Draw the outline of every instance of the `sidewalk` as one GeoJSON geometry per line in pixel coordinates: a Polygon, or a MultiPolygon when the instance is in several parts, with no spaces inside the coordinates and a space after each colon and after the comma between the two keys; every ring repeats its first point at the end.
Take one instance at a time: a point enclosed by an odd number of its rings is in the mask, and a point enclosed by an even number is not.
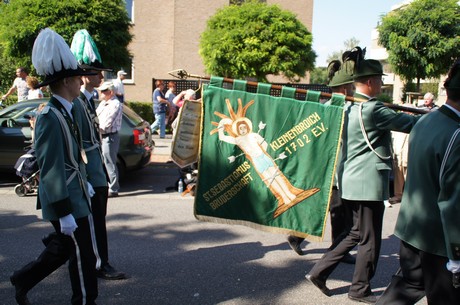
{"type": "Polygon", "coordinates": [[[151,158],[151,162],[158,163],[165,163],[170,160],[171,160],[170,153],[171,155],[172,134],[166,134],[165,138],[164,139],[160,139],[159,135],[155,133],[155,134],[152,135],[152,138],[155,143],[153,153],[151,158]]]}

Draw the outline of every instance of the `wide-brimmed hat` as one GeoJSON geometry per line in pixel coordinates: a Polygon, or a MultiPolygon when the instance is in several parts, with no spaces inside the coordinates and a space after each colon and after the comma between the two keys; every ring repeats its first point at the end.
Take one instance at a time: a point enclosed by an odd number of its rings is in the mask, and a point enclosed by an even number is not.
{"type": "Polygon", "coordinates": [[[100,91],[110,90],[113,91],[114,89],[114,85],[112,81],[107,81],[102,84],[102,85],[97,88],[100,91]]]}
{"type": "Polygon", "coordinates": [[[351,62],[346,62],[342,64],[339,60],[335,60],[330,62],[327,68],[329,81],[327,85],[330,87],[336,87],[352,83],[354,82],[353,77],[353,67],[351,62]]]}
{"type": "Polygon", "coordinates": [[[50,84],[67,77],[87,75],[95,75],[96,73],[90,71],[86,71],[79,67],[76,60],[67,44],[61,36],[49,28],[46,28],[39,33],[34,43],[32,51],[32,62],[38,74],[45,77],[44,81],[34,86],[34,89],[42,87],[50,84]]]}
{"type": "Polygon", "coordinates": [[[362,61],[360,61],[358,65],[355,65],[355,70],[353,76],[354,80],[365,77],[378,76],[384,76],[383,69],[382,65],[378,60],[370,59],[366,59],[362,61]]]}
{"type": "Polygon", "coordinates": [[[460,90],[460,58],[456,60],[456,61],[449,71],[448,76],[448,77],[445,82],[444,85],[445,88],[451,90],[460,90]]]}
{"type": "Polygon", "coordinates": [[[387,75],[383,73],[383,69],[382,65],[378,60],[370,59],[364,59],[366,52],[366,48],[362,49],[361,47],[357,46],[350,51],[346,51],[343,55],[343,63],[350,63],[353,67],[353,78],[355,81],[360,78],[366,77],[387,75]]]}
{"type": "Polygon", "coordinates": [[[71,45],[71,50],[81,68],[90,70],[105,71],[112,71],[112,69],[106,67],[102,64],[102,60],[96,44],[86,29],[82,29],[77,31],[74,35],[71,45]]]}

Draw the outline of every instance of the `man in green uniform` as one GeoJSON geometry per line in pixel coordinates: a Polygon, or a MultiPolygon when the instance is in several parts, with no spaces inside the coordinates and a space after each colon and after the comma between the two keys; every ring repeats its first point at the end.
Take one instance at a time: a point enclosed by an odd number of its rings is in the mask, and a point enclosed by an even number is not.
{"type": "Polygon", "coordinates": [[[345,118],[342,136],[341,157],[338,172],[338,182],[342,200],[344,205],[353,218],[352,227],[348,229],[346,236],[331,246],[332,250],[326,252],[307,275],[306,278],[328,296],[331,294],[325,282],[344,256],[354,247],[358,246],[355,269],[348,295],[351,300],[373,304],[377,300],[371,290],[370,281],[374,276],[380,252],[382,227],[384,210],[384,200],[389,199],[389,179],[391,168],[391,130],[408,133],[416,123],[417,118],[411,115],[396,112],[384,106],[382,102],[378,101],[375,97],[381,93],[383,70],[379,61],[370,59],[365,60],[360,48],[357,47],[348,57],[354,59],[354,82],[356,90],[354,95],[355,99],[360,99],[364,102],[346,102],[344,109],[345,118]]]}
{"type": "Polygon", "coordinates": [[[395,235],[401,240],[400,249],[400,271],[393,278],[391,283],[377,303],[390,305],[413,304],[426,295],[428,304],[436,304],[451,305],[460,304],[460,112],[460,60],[456,61],[444,84],[447,94],[447,103],[435,111],[425,115],[412,130],[409,139],[409,157],[407,177],[400,210],[395,229],[395,235]]]}

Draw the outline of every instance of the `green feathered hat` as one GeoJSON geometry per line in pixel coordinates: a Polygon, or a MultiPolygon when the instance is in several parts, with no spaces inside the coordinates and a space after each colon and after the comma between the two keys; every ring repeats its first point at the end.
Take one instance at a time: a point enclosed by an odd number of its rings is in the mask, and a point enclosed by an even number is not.
{"type": "Polygon", "coordinates": [[[343,55],[343,59],[344,63],[350,63],[354,68],[353,76],[354,80],[365,77],[380,76],[384,76],[382,64],[378,60],[370,59],[364,59],[366,51],[366,48],[362,49],[357,45],[353,50],[345,52],[343,55]]]}
{"type": "Polygon", "coordinates": [[[353,83],[353,67],[350,61],[343,64],[338,60],[333,60],[335,61],[330,62],[327,68],[328,76],[328,87],[336,87],[347,84],[353,83]]]}
{"type": "Polygon", "coordinates": [[[84,69],[102,71],[112,71],[112,69],[105,67],[102,63],[101,57],[99,53],[98,49],[94,41],[86,29],[82,29],[75,33],[71,44],[71,50],[75,57],[80,67],[84,69]]]}
{"type": "Polygon", "coordinates": [[[362,61],[361,61],[355,70],[354,77],[355,80],[363,77],[380,76],[384,76],[382,64],[377,60],[371,59],[366,59],[362,61]]]}

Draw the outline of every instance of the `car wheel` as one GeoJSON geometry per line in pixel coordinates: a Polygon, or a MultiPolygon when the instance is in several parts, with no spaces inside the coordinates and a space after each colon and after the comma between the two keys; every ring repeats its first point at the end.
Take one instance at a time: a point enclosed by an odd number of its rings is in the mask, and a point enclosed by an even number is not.
{"type": "Polygon", "coordinates": [[[25,196],[27,192],[26,188],[21,184],[17,184],[19,185],[16,185],[14,190],[15,190],[16,195],[20,197],[24,197],[25,196]]]}

